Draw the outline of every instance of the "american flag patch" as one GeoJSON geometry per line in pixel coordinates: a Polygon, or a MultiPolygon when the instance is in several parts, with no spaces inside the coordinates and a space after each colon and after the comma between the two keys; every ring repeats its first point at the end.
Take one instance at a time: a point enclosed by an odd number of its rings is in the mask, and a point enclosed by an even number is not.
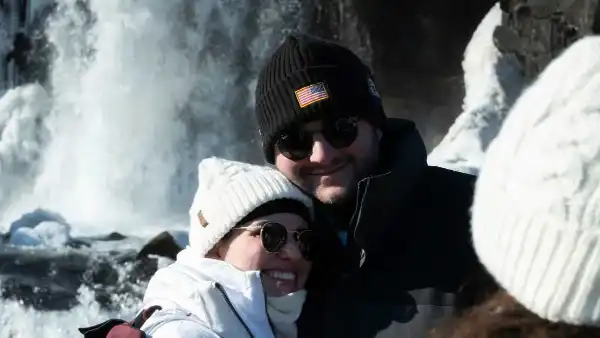
{"type": "Polygon", "coordinates": [[[295,91],[296,97],[299,104],[301,108],[303,108],[313,103],[323,100],[328,99],[329,97],[326,89],[324,83],[320,82],[320,83],[313,84],[302,88],[295,91]]]}

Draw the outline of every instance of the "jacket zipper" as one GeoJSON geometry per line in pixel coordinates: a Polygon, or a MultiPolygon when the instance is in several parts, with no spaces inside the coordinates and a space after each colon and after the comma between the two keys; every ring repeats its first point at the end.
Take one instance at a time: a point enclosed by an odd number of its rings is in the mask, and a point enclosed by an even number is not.
{"type": "Polygon", "coordinates": [[[216,287],[221,293],[226,302],[234,314],[243,326],[246,331],[251,338],[254,338],[254,336],[247,325],[236,310],[230,300],[221,284],[217,283],[215,283],[216,287]]]}

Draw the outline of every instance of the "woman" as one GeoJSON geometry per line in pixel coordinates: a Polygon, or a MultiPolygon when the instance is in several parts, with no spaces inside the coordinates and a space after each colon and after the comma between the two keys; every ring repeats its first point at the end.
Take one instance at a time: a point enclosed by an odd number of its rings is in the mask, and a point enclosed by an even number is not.
{"type": "Polygon", "coordinates": [[[481,262],[500,288],[481,304],[445,326],[435,330],[433,336],[437,338],[571,338],[600,337],[600,37],[587,37],[575,43],[548,66],[538,79],[515,104],[497,137],[490,146],[477,182],[472,210],[472,230],[474,247],[481,262]]]}
{"type": "Polygon", "coordinates": [[[277,171],[270,168],[210,157],[199,164],[199,187],[190,210],[189,246],[178,254],[176,262],[158,271],[151,279],[144,297],[144,309],[160,305],[160,310],[153,313],[140,329],[153,338],[234,337],[296,337],[296,321],[300,314],[305,297],[304,287],[311,268],[310,253],[313,243],[309,226],[312,220],[312,201],[277,171]]]}

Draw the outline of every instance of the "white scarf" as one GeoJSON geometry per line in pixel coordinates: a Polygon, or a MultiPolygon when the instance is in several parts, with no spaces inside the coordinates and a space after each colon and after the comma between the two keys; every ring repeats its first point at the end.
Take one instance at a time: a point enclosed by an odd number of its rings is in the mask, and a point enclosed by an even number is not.
{"type": "Polygon", "coordinates": [[[277,338],[297,338],[297,329],[296,322],[301,313],[304,302],[306,298],[306,290],[301,290],[279,297],[267,297],[267,312],[274,328],[274,333],[277,338]]]}

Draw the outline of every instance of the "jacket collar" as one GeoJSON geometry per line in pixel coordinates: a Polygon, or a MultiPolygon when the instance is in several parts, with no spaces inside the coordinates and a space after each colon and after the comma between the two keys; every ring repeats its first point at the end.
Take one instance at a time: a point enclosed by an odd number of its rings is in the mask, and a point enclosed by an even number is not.
{"type": "MultiPolygon", "coordinates": [[[[271,336],[265,301],[265,297],[259,271],[242,271],[223,261],[204,258],[192,249],[188,247],[180,252],[175,263],[158,271],[151,280],[144,295],[144,306],[159,305],[165,308],[170,308],[169,304],[174,304],[178,307],[201,318],[216,315],[210,311],[217,304],[221,304],[224,296],[254,334],[260,336],[271,336]],[[264,331],[269,328],[269,332],[264,331]]],[[[214,324],[219,326],[226,323],[218,323],[218,316],[216,316],[214,324]]]]}
{"type": "Polygon", "coordinates": [[[379,241],[385,238],[385,234],[390,230],[389,224],[397,210],[397,208],[407,203],[413,190],[418,182],[427,165],[427,153],[424,143],[413,122],[403,119],[389,118],[385,126],[380,147],[380,161],[378,169],[375,174],[361,180],[358,184],[354,213],[350,222],[350,229],[354,229],[354,239],[362,249],[367,250],[371,247],[376,247],[379,241]]]}

